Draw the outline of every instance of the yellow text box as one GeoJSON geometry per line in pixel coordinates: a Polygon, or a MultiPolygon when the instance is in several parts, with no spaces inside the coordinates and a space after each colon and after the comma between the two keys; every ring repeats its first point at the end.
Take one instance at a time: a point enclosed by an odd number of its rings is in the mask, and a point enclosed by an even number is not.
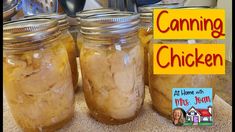
{"type": "Polygon", "coordinates": [[[153,73],[156,74],[225,74],[225,45],[223,44],[153,44],[153,73]]]}
{"type": "Polygon", "coordinates": [[[190,9],[154,9],[153,24],[154,35],[154,39],[216,39],[225,39],[225,11],[222,9],[192,9],[188,8],[190,9]]]}

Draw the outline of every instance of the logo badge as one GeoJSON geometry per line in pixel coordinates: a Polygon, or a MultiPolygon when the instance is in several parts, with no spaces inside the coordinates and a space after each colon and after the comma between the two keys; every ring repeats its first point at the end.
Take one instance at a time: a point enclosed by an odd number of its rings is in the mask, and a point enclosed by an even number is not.
{"type": "Polygon", "coordinates": [[[213,101],[212,92],[212,88],[173,88],[172,93],[172,120],[174,125],[179,126],[195,126],[193,125],[200,126],[212,126],[213,124],[212,99],[213,101]]]}

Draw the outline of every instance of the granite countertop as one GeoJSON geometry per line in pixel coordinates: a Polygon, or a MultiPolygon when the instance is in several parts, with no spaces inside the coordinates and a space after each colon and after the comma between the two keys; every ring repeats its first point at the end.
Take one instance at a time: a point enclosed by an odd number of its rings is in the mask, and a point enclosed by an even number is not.
{"type": "MultiPolygon", "coordinates": [[[[83,93],[81,90],[76,93],[75,100],[75,113],[74,117],[71,122],[65,125],[62,129],[58,130],[58,132],[149,132],[156,131],[173,132],[171,131],[177,132],[188,131],[192,132],[223,131],[232,131],[232,109],[231,105],[227,104],[223,99],[216,95],[213,102],[213,109],[214,113],[213,117],[214,119],[213,126],[206,126],[202,127],[198,126],[186,127],[178,127],[173,125],[171,121],[161,116],[156,112],[152,109],[151,100],[149,93],[148,88],[146,88],[144,105],[140,113],[137,118],[130,122],[122,125],[106,125],[96,121],[88,115],[89,111],[86,105],[83,93]]],[[[21,130],[16,124],[11,113],[4,97],[3,108],[3,132],[21,132],[21,130]]]]}
{"type": "Polygon", "coordinates": [[[226,72],[225,70],[226,74],[224,75],[216,75],[217,80],[216,81],[216,94],[219,96],[229,104],[232,105],[232,62],[228,61],[226,61],[226,72]]]}

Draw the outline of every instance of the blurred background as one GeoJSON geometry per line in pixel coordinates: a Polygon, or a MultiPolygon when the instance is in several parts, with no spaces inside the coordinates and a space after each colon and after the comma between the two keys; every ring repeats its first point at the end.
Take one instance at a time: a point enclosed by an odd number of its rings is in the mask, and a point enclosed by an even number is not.
{"type": "MultiPolygon", "coordinates": [[[[61,14],[65,13],[72,18],[76,17],[76,13],[80,11],[85,10],[100,8],[111,8],[120,10],[125,11],[130,11],[137,12],[138,7],[147,5],[151,4],[172,3],[182,3],[186,6],[207,6],[215,8],[220,8],[225,9],[226,13],[226,40],[221,40],[220,43],[226,43],[226,59],[232,62],[232,27],[231,29],[232,23],[232,0],[3,0],[3,6],[4,16],[10,17],[14,20],[14,19],[18,19],[27,15],[34,15],[40,13],[57,13],[61,14]]],[[[74,24],[73,19],[69,19],[71,24],[74,24]]]]}

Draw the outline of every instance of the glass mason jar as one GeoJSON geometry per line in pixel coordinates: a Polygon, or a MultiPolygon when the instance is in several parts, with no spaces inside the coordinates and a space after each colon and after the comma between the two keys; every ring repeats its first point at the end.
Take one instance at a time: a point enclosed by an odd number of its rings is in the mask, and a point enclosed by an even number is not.
{"type": "Polygon", "coordinates": [[[68,56],[71,69],[72,75],[73,87],[75,92],[77,91],[78,87],[78,74],[79,76],[78,71],[77,64],[76,55],[77,57],[75,50],[75,44],[73,40],[73,38],[67,29],[64,29],[60,32],[62,32],[61,38],[60,38],[62,43],[64,44],[68,53],[68,56]]]}
{"type": "Polygon", "coordinates": [[[149,46],[149,89],[152,101],[153,108],[159,113],[165,117],[169,119],[171,119],[172,115],[172,89],[175,88],[212,88],[213,94],[213,99],[214,97],[216,88],[215,83],[215,75],[204,75],[200,74],[190,75],[192,74],[186,75],[159,75],[153,74],[153,44],[189,44],[198,43],[211,44],[216,42],[213,40],[153,40],[149,46]]]}
{"type": "Polygon", "coordinates": [[[172,3],[170,4],[156,4],[152,5],[144,6],[138,8],[138,12],[140,13],[141,24],[138,35],[140,39],[142,45],[144,49],[144,71],[145,85],[149,85],[148,66],[148,49],[150,42],[153,38],[152,21],[152,13],[155,7],[156,8],[174,8],[182,6],[182,4],[176,3],[172,3]]]}
{"type": "Polygon", "coordinates": [[[8,22],[3,25],[3,75],[4,91],[9,106],[15,120],[24,131],[53,131],[60,128],[72,118],[74,113],[74,94],[70,67],[67,53],[65,48],[60,41],[61,33],[57,25],[57,22],[51,19],[23,19],[21,20],[8,22]]]}
{"type": "Polygon", "coordinates": [[[75,45],[76,52],[75,50],[76,54],[76,57],[79,57],[79,51],[77,45],[77,37],[78,29],[78,25],[76,17],[73,17],[67,16],[67,20],[69,24],[69,26],[68,30],[73,38],[75,45]]]}
{"type": "MultiPolygon", "coordinates": [[[[152,48],[153,44],[158,44],[165,43],[163,44],[178,43],[215,43],[214,41],[206,40],[196,40],[198,41],[192,40],[153,40],[152,23],[152,13],[154,8],[193,8],[191,7],[182,7],[182,4],[178,3],[172,3],[168,4],[157,4],[141,7],[138,9],[140,13],[141,21],[141,27],[139,31],[139,36],[143,46],[145,49],[145,71],[147,70],[148,72],[144,72],[150,75],[144,75],[149,77],[144,81],[148,81],[149,89],[152,101],[153,107],[156,111],[165,117],[169,119],[171,118],[172,108],[172,95],[171,97],[172,88],[177,87],[212,87],[215,92],[214,84],[214,76],[210,75],[154,75],[153,72],[153,58],[152,48]],[[196,82],[200,82],[201,83],[196,83],[196,82]]],[[[205,7],[197,7],[200,8],[207,8],[205,7]]],[[[214,92],[213,92],[214,95],[216,93],[214,92]]]]}
{"type": "Polygon", "coordinates": [[[77,57],[76,49],[76,45],[71,34],[70,33],[68,29],[69,28],[69,24],[66,18],[66,15],[56,15],[55,17],[59,18],[58,19],[59,26],[62,33],[61,37],[61,41],[65,46],[68,53],[68,56],[69,60],[72,73],[72,77],[73,83],[74,91],[76,91],[78,87],[78,74],[79,76],[78,72],[77,63],[76,57],[77,57]]]}
{"type": "Polygon", "coordinates": [[[72,78],[74,91],[76,91],[78,88],[78,72],[76,56],[77,57],[76,49],[76,45],[73,38],[68,29],[69,28],[69,24],[67,20],[67,16],[65,14],[59,15],[55,13],[53,14],[40,14],[33,16],[26,16],[26,18],[49,18],[56,19],[58,22],[59,28],[60,26],[61,35],[60,39],[62,43],[66,48],[68,55],[70,65],[72,74],[72,78]]]}
{"type": "MultiPolygon", "coordinates": [[[[142,13],[144,12],[140,13],[141,25],[139,30],[138,35],[141,41],[141,45],[143,46],[144,50],[144,75],[145,85],[148,85],[149,84],[148,73],[148,46],[150,42],[153,38],[152,21],[152,13],[142,13]],[[145,15],[148,14],[148,16],[145,15]]],[[[138,10],[141,12],[143,10],[139,10],[142,9],[143,9],[143,7],[138,10]]]]}
{"type": "Polygon", "coordinates": [[[144,98],[144,73],[143,50],[140,44],[137,33],[139,21],[139,15],[134,13],[124,12],[118,12],[120,13],[110,14],[96,15],[81,19],[81,31],[84,40],[81,49],[80,60],[83,82],[83,88],[86,102],[92,116],[99,121],[108,124],[121,124],[133,120],[139,112],[143,104],[144,98]]]}
{"type": "Polygon", "coordinates": [[[87,17],[92,15],[105,14],[109,14],[118,12],[120,11],[112,9],[106,8],[98,8],[100,9],[85,10],[81,11],[76,14],[76,17],[78,25],[77,28],[78,26],[77,41],[77,45],[79,54],[80,56],[80,51],[82,46],[83,40],[80,30],[81,26],[80,24],[81,24],[80,20],[82,19],[80,18],[87,17]]]}
{"type": "MultiPolygon", "coordinates": [[[[76,52],[75,50],[76,54],[76,57],[79,57],[79,51],[77,45],[77,35],[79,31],[78,30],[78,26],[79,25],[75,25],[74,23],[71,24],[71,23],[69,20],[69,26],[68,30],[72,36],[75,43],[75,48],[76,52]],[[73,26],[72,24],[73,24],[74,24],[73,26]]],[[[72,21],[76,21],[76,24],[78,23],[77,22],[76,18],[70,18],[70,20],[72,19],[76,19],[72,21]]]]}

